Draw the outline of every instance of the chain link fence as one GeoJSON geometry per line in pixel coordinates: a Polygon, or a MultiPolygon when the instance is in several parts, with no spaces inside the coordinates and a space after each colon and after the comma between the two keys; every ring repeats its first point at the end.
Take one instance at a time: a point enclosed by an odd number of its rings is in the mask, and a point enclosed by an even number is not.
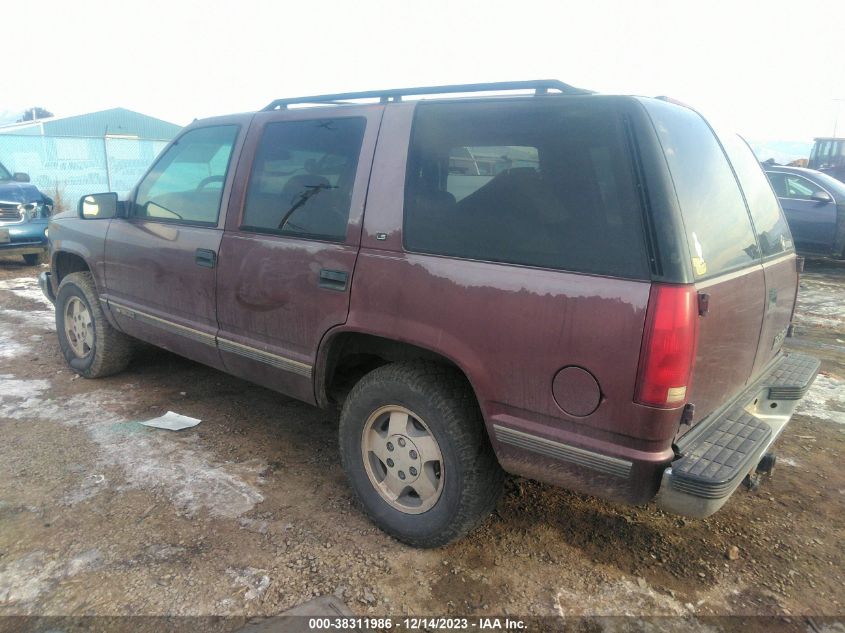
{"type": "Polygon", "coordinates": [[[169,141],[118,137],[70,137],[0,134],[0,161],[10,172],[24,172],[29,174],[32,183],[46,195],[54,199],[56,211],[75,207],[79,198],[88,193],[112,191],[124,194],[134,186],[156,157],[169,141]]]}

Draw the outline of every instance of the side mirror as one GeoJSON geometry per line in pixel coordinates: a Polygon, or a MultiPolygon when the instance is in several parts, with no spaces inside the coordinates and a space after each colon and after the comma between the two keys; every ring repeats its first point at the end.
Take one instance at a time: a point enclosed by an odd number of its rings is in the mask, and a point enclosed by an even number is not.
{"type": "Polygon", "coordinates": [[[110,192],[106,193],[90,194],[82,197],[79,202],[78,207],[78,212],[81,219],[109,219],[117,217],[118,213],[118,194],[110,192]]]}
{"type": "Polygon", "coordinates": [[[17,172],[13,174],[13,180],[17,182],[30,182],[30,176],[26,173],[21,172],[17,172]]]}
{"type": "Polygon", "coordinates": [[[813,194],[811,198],[814,201],[818,203],[829,203],[833,201],[832,197],[825,191],[820,190],[813,194]]]}

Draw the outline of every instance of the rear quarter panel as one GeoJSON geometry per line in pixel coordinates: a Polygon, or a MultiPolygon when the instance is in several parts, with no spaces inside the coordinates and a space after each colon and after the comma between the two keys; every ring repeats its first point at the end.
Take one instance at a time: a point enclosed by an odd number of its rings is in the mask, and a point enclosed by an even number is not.
{"type": "Polygon", "coordinates": [[[763,371],[780,352],[794,309],[799,279],[795,253],[790,253],[763,263],[766,287],[765,310],[753,374],[756,375],[763,371]]]}
{"type": "MultiPolygon", "coordinates": [[[[699,292],[709,295],[709,309],[706,316],[698,317],[699,330],[696,359],[688,401],[695,405],[694,424],[699,422],[743,389],[752,373],[756,357],[764,308],[765,288],[763,270],[758,264],[746,269],[697,283],[696,287],[699,292]]],[[[680,428],[681,433],[690,430],[689,425],[680,428]]]]}
{"type": "Polygon", "coordinates": [[[650,283],[552,270],[405,252],[401,239],[407,142],[413,111],[411,104],[386,109],[370,185],[360,253],[354,274],[349,320],[343,328],[389,338],[427,348],[452,360],[470,378],[501,464],[510,471],[582,490],[613,497],[621,482],[600,481],[600,474],[588,480],[561,463],[497,442],[493,427],[499,425],[551,440],[626,459],[665,464],[672,458],[671,443],[677,429],[680,410],[659,410],[633,404],[638,363],[650,283]],[[601,387],[601,400],[595,412],[583,417],[572,416],[558,407],[552,392],[553,378],[561,368],[573,365],[583,367],[594,375],[601,387]]]}

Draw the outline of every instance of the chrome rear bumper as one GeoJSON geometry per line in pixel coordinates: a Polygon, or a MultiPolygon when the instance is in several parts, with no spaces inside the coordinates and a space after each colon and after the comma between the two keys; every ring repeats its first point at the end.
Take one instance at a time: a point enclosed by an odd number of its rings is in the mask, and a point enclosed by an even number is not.
{"type": "Polygon", "coordinates": [[[798,404],[814,381],[820,365],[818,359],[800,354],[789,354],[773,367],[753,389],[744,393],[740,399],[711,419],[704,422],[679,441],[680,456],[664,471],[656,500],[659,507],[667,512],[703,519],[719,510],[739,486],[747,474],[755,470],[760,460],[780,435],[792,416],[798,404]]]}

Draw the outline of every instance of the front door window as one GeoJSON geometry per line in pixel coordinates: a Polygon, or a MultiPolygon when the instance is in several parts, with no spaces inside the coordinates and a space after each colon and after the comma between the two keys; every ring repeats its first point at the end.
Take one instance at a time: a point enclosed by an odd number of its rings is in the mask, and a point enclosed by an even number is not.
{"type": "Polygon", "coordinates": [[[222,192],[233,148],[238,132],[238,125],[223,125],[190,130],[170,146],[139,185],[133,213],[135,217],[198,224],[215,225],[218,221],[222,192]]]}
{"type": "Polygon", "coordinates": [[[793,175],[787,175],[785,178],[786,197],[791,199],[804,200],[812,200],[813,196],[824,191],[819,187],[809,180],[799,176],[793,175]]]}

